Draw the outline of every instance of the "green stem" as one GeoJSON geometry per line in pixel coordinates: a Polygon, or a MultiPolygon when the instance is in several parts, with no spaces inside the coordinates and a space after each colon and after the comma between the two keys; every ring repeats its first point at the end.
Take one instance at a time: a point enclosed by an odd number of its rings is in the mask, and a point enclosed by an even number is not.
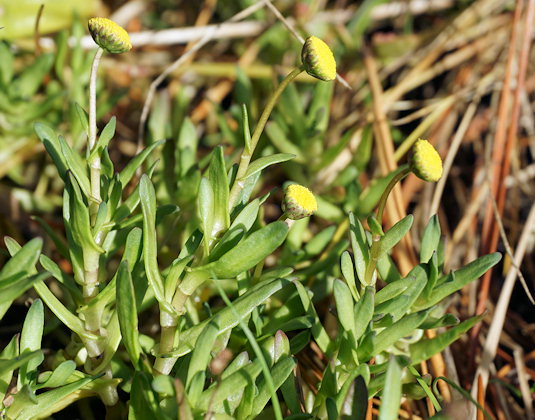
{"type": "MultiPolygon", "coordinates": [[[[165,327],[163,325],[161,328],[161,334],[159,346],[159,352],[162,356],[173,351],[175,343],[175,338],[177,326],[173,326],[165,327]]],[[[176,362],[178,358],[177,356],[169,357],[162,357],[160,356],[156,358],[154,365],[154,370],[156,374],[169,375],[176,362]]]]}
{"type": "MultiPolygon", "coordinates": [[[[208,279],[208,273],[201,271],[192,271],[187,274],[178,286],[172,301],[172,305],[179,317],[185,313],[185,305],[190,296],[194,293],[197,288],[208,279]]],[[[178,324],[178,320],[169,316],[160,316],[161,332],[159,350],[160,355],[164,355],[173,351],[175,344],[175,338],[178,324]]],[[[162,357],[158,356],[155,361],[154,366],[155,373],[159,374],[168,375],[171,371],[178,358],[177,356],[167,357],[162,357]]]]}
{"type": "Polygon", "coordinates": [[[279,97],[284,90],[298,75],[304,71],[302,68],[296,68],[286,76],[272,94],[265,107],[256,126],[251,138],[250,147],[246,146],[242,154],[235,180],[229,195],[229,210],[232,210],[237,203],[237,201],[245,183],[245,177],[251,159],[257,144],[273,109],[279,97]]]}
{"type": "MultiPolygon", "coordinates": [[[[88,147],[91,153],[96,145],[97,124],[96,123],[96,85],[98,68],[100,60],[104,51],[103,49],[99,47],[93,59],[90,77],[89,92],[89,122],[88,147]]],[[[97,156],[89,162],[90,168],[90,187],[91,191],[90,196],[89,210],[92,226],[94,224],[98,210],[98,207],[101,201],[100,192],[100,175],[101,167],[100,156],[97,156]]]]}
{"type": "Polygon", "coordinates": [[[377,216],[377,221],[382,224],[383,215],[386,204],[388,198],[390,193],[397,183],[407,176],[411,171],[409,165],[404,165],[399,168],[399,172],[392,178],[386,188],[381,197],[378,205],[377,216]]]}
{"type": "MultiPolygon", "coordinates": [[[[98,48],[93,60],[91,70],[89,88],[89,117],[88,148],[90,152],[96,147],[97,126],[96,123],[96,87],[98,68],[100,60],[104,51],[102,48],[98,48]]],[[[99,275],[99,253],[87,250],[84,254],[84,277],[83,294],[84,300],[87,304],[98,295],[99,289],[98,279],[99,275]]],[[[100,202],[100,156],[89,161],[90,171],[90,186],[89,209],[91,225],[94,225],[100,202]]],[[[101,320],[98,311],[94,310],[85,312],[85,329],[96,335],[100,335],[101,320]]],[[[85,343],[88,353],[91,357],[95,358],[101,355],[103,351],[101,340],[90,340],[85,343]]],[[[98,239],[103,240],[102,234],[98,239]]]]}
{"type": "MultiPolygon", "coordinates": [[[[382,223],[383,215],[387,200],[394,186],[411,172],[409,165],[403,165],[397,174],[392,177],[381,197],[379,201],[376,219],[380,223],[382,223]]],[[[372,237],[372,244],[370,254],[370,258],[365,274],[365,285],[371,285],[374,273],[376,269],[380,251],[380,242],[381,236],[374,234],[372,237]]]]}

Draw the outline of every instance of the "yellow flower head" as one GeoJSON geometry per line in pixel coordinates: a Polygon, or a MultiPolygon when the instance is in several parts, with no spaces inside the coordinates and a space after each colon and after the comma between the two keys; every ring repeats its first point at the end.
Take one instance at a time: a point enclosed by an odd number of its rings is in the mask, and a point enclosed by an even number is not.
{"type": "Polygon", "coordinates": [[[294,220],[298,220],[310,216],[317,211],[317,203],[316,199],[310,190],[303,186],[296,184],[290,184],[285,191],[285,195],[282,207],[288,218],[294,220]]]}
{"type": "Polygon", "coordinates": [[[95,43],[105,50],[111,53],[121,53],[129,51],[132,47],[129,36],[126,30],[111,20],[106,18],[97,17],[89,19],[88,24],[89,31],[95,43]]]}
{"type": "Polygon", "coordinates": [[[436,182],[442,177],[442,161],[436,149],[426,140],[418,139],[413,146],[410,164],[412,170],[415,175],[424,180],[430,182],[436,182]]]}
{"type": "Polygon", "coordinates": [[[327,44],[320,39],[314,36],[310,36],[306,40],[303,46],[301,54],[303,65],[308,74],[321,80],[326,81],[330,81],[336,79],[336,62],[332,52],[327,44]]]}

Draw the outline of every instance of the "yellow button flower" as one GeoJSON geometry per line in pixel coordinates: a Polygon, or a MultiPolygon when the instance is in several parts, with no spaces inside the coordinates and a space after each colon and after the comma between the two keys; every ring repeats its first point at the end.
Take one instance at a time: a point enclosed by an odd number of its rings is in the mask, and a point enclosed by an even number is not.
{"type": "Polygon", "coordinates": [[[426,140],[418,139],[413,146],[411,159],[410,161],[411,169],[415,175],[424,180],[430,182],[436,182],[442,177],[442,161],[436,149],[426,140]]]}
{"type": "Polygon", "coordinates": [[[291,184],[286,188],[284,200],[282,206],[283,210],[288,218],[294,220],[298,220],[310,216],[317,211],[317,202],[312,192],[306,187],[296,184],[291,184]]]}
{"type": "Polygon", "coordinates": [[[126,30],[111,20],[106,18],[97,17],[95,18],[91,18],[88,22],[89,31],[95,43],[105,50],[111,53],[121,53],[129,51],[132,47],[129,36],[126,30]]]}
{"type": "Polygon", "coordinates": [[[326,81],[330,81],[336,79],[336,62],[332,52],[327,44],[320,39],[314,36],[310,36],[306,40],[303,46],[301,54],[303,65],[308,74],[321,80],[326,81]]]}

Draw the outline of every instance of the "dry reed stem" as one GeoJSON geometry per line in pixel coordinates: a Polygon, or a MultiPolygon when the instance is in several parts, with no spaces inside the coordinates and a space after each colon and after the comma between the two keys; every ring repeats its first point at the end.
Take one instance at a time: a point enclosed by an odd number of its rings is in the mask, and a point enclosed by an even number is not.
{"type": "Polygon", "coordinates": [[[529,379],[526,370],[524,359],[524,353],[521,347],[517,345],[513,352],[515,363],[517,370],[517,375],[524,405],[526,414],[527,415],[526,420],[533,420],[533,400],[531,394],[530,386],[528,381],[529,379]]]}
{"type": "MultiPolygon", "coordinates": [[[[436,353],[430,358],[432,371],[435,377],[439,377],[442,376],[447,377],[446,363],[441,353],[436,353]]],[[[452,398],[450,389],[448,384],[444,381],[439,381],[438,384],[439,391],[446,402],[450,402],[452,398]]],[[[436,330],[426,330],[425,332],[426,338],[431,339],[437,337],[436,330]]]]}
{"type": "Polygon", "coordinates": [[[535,203],[533,203],[519,239],[515,252],[514,258],[515,264],[510,266],[505,280],[502,286],[500,294],[488,332],[482,352],[482,356],[476,374],[481,376],[484,388],[488,384],[489,371],[491,363],[495,356],[505,321],[507,311],[517,275],[517,267],[519,267],[525,254],[532,235],[535,228],[535,203]]]}
{"type": "MultiPolygon", "coordinates": [[[[515,62],[517,35],[522,6],[522,0],[517,0],[512,23],[509,47],[503,84],[498,111],[497,125],[494,140],[492,146],[492,155],[490,168],[492,184],[491,185],[490,194],[498,200],[498,192],[500,185],[500,177],[502,165],[507,165],[508,168],[510,156],[504,155],[504,151],[506,139],[506,133],[509,114],[510,91],[511,87],[513,68],[515,62]]],[[[494,235],[494,217],[491,203],[488,201],[486,206],[481,235],[481,245],[480,254],[487,254],[492,252],[496,249],[497,243],[497,235],[494,235]]],[[[492,269],[486,272],[483,277],[480,284],[480,289],[476,311],[478,314],[484,311],[489,292],[492,269]]],[[[475,327],[471,334],[473,338],[478,334],[480,327],[475,327]]]]}
{"type": "MultiPolygon", "coordinates": [[[[482,380],[480,375],[478,375],[477,378],[477,400],[481,407],[485,409],[485,392],[484,392],[482,380]]],[[[476,419],[479,420],[484,420],[484,414],[482,410],[478,408],[477,412],[477,416],[476,419]]]]}
{"type": "Polygon", "coordinates": [[[454,160],[460,146],[467,130],[476,112],[481,97],[477,95],[468,107],[455,134],[450,146],[448,149],[448,154],[444,160],[442,177],[438,182],[435,188],[430,208],[429,207],[428,218],[437,213],[447,179],[454,160]]]}
{"type": "MultiPolygon", "coordinates": [[[[427,410],[429,416],[433,416],[436,412],[436,411],[429,397],[425,398],[427,410]]],[[[420,361],[420,368],[422,376],[427,374],[429,373],[426,361],[422,361],[421,363],[420,361]]]]}

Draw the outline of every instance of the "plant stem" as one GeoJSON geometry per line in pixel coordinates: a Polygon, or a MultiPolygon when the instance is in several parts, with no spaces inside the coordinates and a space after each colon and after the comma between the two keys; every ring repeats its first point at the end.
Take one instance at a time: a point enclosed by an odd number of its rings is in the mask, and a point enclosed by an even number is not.
{"type": "Polygon", "coordinates": [[[392,178],[386,188],[381,197],[378,205],[377,216],[376,218],[378,222],[382,224],[383,215],[386,204],[388,198],[390,193],[397,183],[407,176],[411,171],[409,165],[404,165],[399,168],[399,172],[392,178]]]}
{"type": "MultiPolygon", "coordinates": [[[[103,49],[99,47],[93,59],[90,77],[89,92],[89,122],[88,145],[90,152],[95,148],[96,144],[97,125],[96,122],[96,84],[98,68],[100,60],[104,51],[103,49]]],[[[100,192],[100,175],[101,167],[100,156],[96,156],[89,161],[90,169],[90,186],[91,190],[90,195],[89,211],[92,225],[94,224],[98,210],[98,207],[101,201],[100,192]]]]}
{"type": "MultiPolygon", "coordinates": [[[[161,336],[159,346],[159,353],[163,355],[172,351],[174,347],[174,343],[176,332],[176,325],[167,327],[163,326],[161,328],[161,336]]],[[[156,374],[168,375],[171,371],[179,356],[165,357],[160,357],[162,356],[156,358],[154,365],[154,369],[156,374]]]]}
{"type": "Polygon", "coordinates": [[[256,126],[251,138],[250,147],[246,147],[242,153],[236,177],[229,195],[229,210],[232,210],[237,203],[240,194],[245,184],[245,176],[252,156],[271,113],[279,97],[284,90],[298,75],[304,71],[302,68],[296,68],[286,76],[272,94],[267,103],[256,126]]]}
{"type": "MultiPolygon", "coordinates": [[[[172,301],[172,306],[180,317],[185,311],[185,305],[188,299],[195,291],[198,287],[208,279],[208,273],[201,271],[192,271],[187,273],[183,280],[178,286],[172,301]]],[[[176,317],[174,318],[168,316],[160,317],[161,333],[159,347],[160,356],[172,352],[174,348],[175,337],[178,323],[176,317]]],[[[154,370],[159,374],[168,375],[171,371],[179,356],[164,357],[158,356],[154,363],[154,370]]]]}
{"type": "MultiPolygon", "coordinates": [[[[84,300],[87,304],[98,295],[99,289],[98,279],[99,275],[99,252],[87,251],[84,254],[84,277],[83,294],[84,300]]],[[[96,85],[99,62],[104,51],[102,48],[98,48],[93,59],[90,77],[89,92],[89,119],[88,148],[90,152],[96,147],[96,85]]],[[[89,162],[90,170],[90,185],[89,210],[91,225],[94,225],[100,202],[100,157],[98,156],[89,162]]],[[[97,311],[87,311],[85,314],[85,328],[93,334],[100,335],[100,328],[101,324],[100,315],[97,311]]],[[[90,356],[94,358],[100,356],[103,350],[98,340],[92,340],[86,343],[86,347],[90,356]]]]}
{"type": "MultiPolygon", "coordinates": [[[[391,179],[381,197],[378,206],[377,214],[376,218],[378,222],[382,224],[383,215],[387,200],[390,193],[397,183],[407,176],[411,171],[409,165],[404,165],[399,168],[399,172],[391,179]]],[[[380,251],[380,242],[381,236],[376,234],[372,235],[372,244],[370,254],[370,258],[365,274],[365,285],[371,285],[374,273],[376,269],[380,251]]]]}

